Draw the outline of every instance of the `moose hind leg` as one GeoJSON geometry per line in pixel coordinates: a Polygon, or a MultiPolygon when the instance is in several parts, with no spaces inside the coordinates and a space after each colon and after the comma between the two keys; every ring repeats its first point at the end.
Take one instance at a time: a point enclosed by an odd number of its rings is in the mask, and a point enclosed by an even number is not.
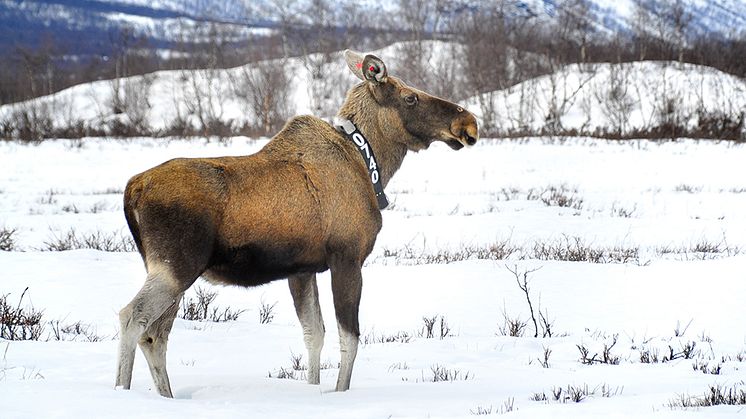
{"type": "Polygon", "coordinates": [[[293,298],[295,309],[303,330],[304,341],[308,354],[308,384],[320,384],[320,356],[324,341],[325,330],[319,303],[317,283],[315,274],[302,274],[288,277],[288,282],[291,294],[293,298]]]}
{"type": "Polygon", "coordinates": [[[182,291],[177,288],[176,283],[162,272],[149,274],[143,286],[131,302],[120,311],[120,339],[117,374],[115,386],[130,389],[135,352],[138,341],[152,323],[159,319],[166,310],[177,304],[177,300],[182,291]]]}
{"type": "Polygon", "coordinates": [[[138,343],[145,357],[158,393],[162,396],[172,398],[173,396],[171,389],[166,367],[166,356],[168,337],[170,332],[179,307],[178,303],[184,295],[182,294],[176,298],[176,303],[167,309],[156,321],[152,323],[140,338],[138,343]]]}
{"type": "Polygon", "coordinates": [[[332,289],[340,340],[340,346],[341,364],[337,382],[336,391],[345,391],[349,389],[354,362],[356,357],[360,332],[359,333],[358,313],[361,294],[362,282],[361,265],[353,262],[344,262],[332,264],[331,268],[332,282],[332,289]]]}

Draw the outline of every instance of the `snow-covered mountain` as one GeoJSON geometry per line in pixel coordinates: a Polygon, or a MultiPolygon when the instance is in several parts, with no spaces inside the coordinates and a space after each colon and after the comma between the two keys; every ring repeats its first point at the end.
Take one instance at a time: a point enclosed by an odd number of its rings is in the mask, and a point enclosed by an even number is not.
{"type": "MultiPolygon", "coordinates": [[[[258,28],[273,27],[278,20],[278,6],[270,0],[234,1],[196,0],[33,0],[29,1],[11,0],[0,0],[0,52],[21,44],[36,45],[50,35],[70,53],[103,53],[110,47],[109,34],[123,28],[131,28],[136,34],[147,36],[151,44],[158,48],[163,48],[183,37],[197,22],[213,22],[231,31],[236,37],[245,39],[258,28]]],[[[746,25],[746,2],[739,0],[686,0],[686,14],[692,17],[689,26],[694,34],[712,34],[723,37],[736,36],[746,25]]],[[[634,0],[588,0],[590,25],[599,33],[630,33],[630,22],[635,16],[634,0]]],[[[560,6],[572,0],[505,0],[507,14],[546,20],[558,19],[560,6]]],[[[395,0],[378,1],[357,1],[354,5],[369,10],[374,9],[385,13],[398,7],[395,0]]],[[[452,14],[481,7],[480,1],[454,0],[459,5],[443,10],[452,14]]],[[[661,9],[672,0],[649,0],[644,3],[651,9],[661,9]]],[[[334,7],[340,9],[346,0],[334,0],[334,7]]],[[[294,3],[297,8],[310,0],[302,0],[294,3]]]]}

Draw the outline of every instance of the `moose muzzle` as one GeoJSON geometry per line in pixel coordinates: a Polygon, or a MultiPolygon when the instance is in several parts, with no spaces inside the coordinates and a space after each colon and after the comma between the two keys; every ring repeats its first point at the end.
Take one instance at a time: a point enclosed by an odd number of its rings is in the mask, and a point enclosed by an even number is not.
{"type": "Polygon", "coordinates": [[[456,137],[457,141],[448,141],[447,144],[456,151],[466,146],[470,146],[475,145],[479,137],[477,121],[473,114],[458,106],[457,110],[460,114],[451,122],[450,131],[453,136],[456,137]]]}

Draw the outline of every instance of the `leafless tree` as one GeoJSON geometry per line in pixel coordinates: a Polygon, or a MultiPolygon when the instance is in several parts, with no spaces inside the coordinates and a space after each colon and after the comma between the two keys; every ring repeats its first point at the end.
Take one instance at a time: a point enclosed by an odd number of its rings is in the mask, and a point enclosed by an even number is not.
{"type": "Polygon", "coordinates": [[[151,131],[148,125],[148,119],[152,106],[150,100],[150,89],[155,78],[151,73],[145,75],[128,78],[124,83],[123,88],[124,95],[121,104],[123,113],[127,116],[130,125],[135,134],[146,134],[151,131]]]}
{"type": "Polygon", "coordinates": [[[499,127],[495,126],[496,114],[495,102],[497,90],[503,90],[512,84],[511,76],[512,52],[509,46],[510,41],[509,24],[505,15],[508,0],[500,0],[495,2],[487,1],[478,2],[479,8],[473,11],[464,13],[454,22],[453,28],[455,33],[459,34],[460,41],[463,45],[463,64],[461,69],[463,76],[464,91],[470,96],[476,95],[481,111],[482,124],[481,129],[486,134],[496,134],[499,127]]]}
{"type": "Polygon", "coordinates": [[[687,37],[690,24],[693,18],[693,14],[691,12],[691,8],[687,1],[683,0],[675,0],[668,5],[669,9],[667,14],[673,37],[672,44],[676,46],[678,62],[683,64],[685,50],[687,46],[687,37]]]}
{"type": "Polygon", "coordinates": [[[447,10],[450,0],[398,0],[397,5],[396,23],[401,31],[405,31],[407,42],[402,44],[398,52],[401,62],[407,63],[397,68],[398,75],[413,85],[426,90],[431,91],[437,95],[442,94],[438,90],[439,86],[432,77],[433,69],[430,65],[433,55],[432,47],[426,42],[433,38],[433,34],[440,28],[443,13],[447,10]]]}
{"type": "Polygon", "coordinates": [[[222,137],[231,134],[230,121],[223,121],[226,100],[234,93],[224,76],[225,72],[222,69],[224,62],[224,54],[229,44],[227,39],[229,34],[223,31],[221,27],[213,23],[194,26],[194,36],[198,37],[201,33],[206,33],[208,37],[202,54],[187,63],[188,67],[182,71],[181,78],[184,82],[183,100],[185,109],[199,122],[199,129],[204,136],[215,135],[222,137]]]}
{"type": "Polygon", "coordinates": [[[590,4],[588,0],[566,0],[558,6],[558,16],[557,23],[559,36],[564,42],[567,48],[573,49],[578,48],[577,63],[585,63],[588,61],[588,50],[589,39],[593,32],[594,28],[591,22],[593,18],[590,9],[590,4]]]}
{"type": "Polygon", "coordinates": [[[631,81],[629,80],[630,74],[630,66],[627,64],[613,64],[609,66],[609,74],[607,82],[601,86],[597,86],[594,90],[596,99],[600,105],[600,109],[608,121],[611,129],[615,134],[622,135],[626,134],[630,114],[634,107],[635,102],[629,91],[631,81]]]}
{"type": "Polygon", "coordinates": [[[234,83],[236,97],[250,109],[252,109],[256,119],[253,125],[262,135],[268,136],[279,130],[286,120],[293,114],[294,110],[290,99],[291,77],[287,72],[285,59],[261,61],[242,67],[234,83]]]}

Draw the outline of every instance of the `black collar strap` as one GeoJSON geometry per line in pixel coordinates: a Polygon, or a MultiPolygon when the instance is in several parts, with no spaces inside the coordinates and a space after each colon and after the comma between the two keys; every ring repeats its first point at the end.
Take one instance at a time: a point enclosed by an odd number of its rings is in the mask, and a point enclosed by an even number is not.
{"type": "Polygon", "coordinates": [[[364,136],[350,120],[337,117],[334,120],[334,126],[340,131],[346,135],[357,147],[366,164],[378,203],[379,209],[384,210],[389,204],[387,198],[384,192],[380,176],[378,161],[375,157],[372,147],[364,136]]]}

